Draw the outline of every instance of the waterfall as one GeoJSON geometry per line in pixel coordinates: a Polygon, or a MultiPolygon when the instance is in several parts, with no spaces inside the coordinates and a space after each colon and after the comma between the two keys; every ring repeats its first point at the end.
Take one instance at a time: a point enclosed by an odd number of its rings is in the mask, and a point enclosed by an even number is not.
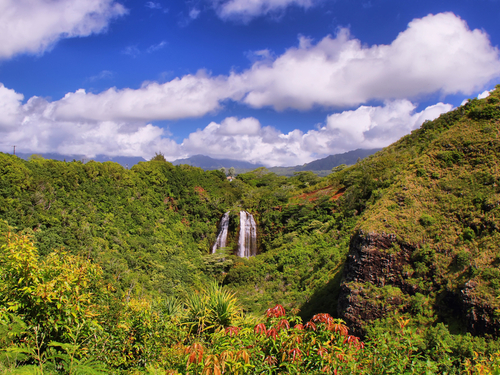
{"type": "Polygon", "coordinates": [[[215,244],[214,244],[212,249],[212,253],[215,253],[218,248],[221,248],[226,247],[228,231],[229,219],[229,213],[231,212],[227,211],[223,216],[219,225],[219,228],[217,238],[215,244]]]}
{"type": "Polygon", "coordinates": [[[255,221],[252,215],[245,211],[240,211],[240,228],[238,246],[238,250],[237,255],[240,257],[246,257],[255,256],[257,253],[257,229],[255,221]]]}

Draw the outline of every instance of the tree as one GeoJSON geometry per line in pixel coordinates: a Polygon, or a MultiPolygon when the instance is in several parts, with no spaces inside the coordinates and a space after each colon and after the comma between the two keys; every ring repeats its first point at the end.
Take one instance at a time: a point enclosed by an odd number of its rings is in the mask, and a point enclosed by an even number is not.
{"type": "Polygon", "coordinates": [[[153,161],[158,161],[167,162],[167,160],[165,158],[164,154],[160,152],[158,153],[155,152],[155,156],[150,160],[153,161]]]}
{"type": "Polygon", "coordinates": [[[229,176],[234,177],[236,173],[235,174],[235,169],[234,167],[230,167],[228,172],[229,176]]]}
{"type": "Polygon", "coordinates": [[[222,172],[226,175],[227,175],[227,172],[225,167],[221,167],[219,170],[222,172]]]}

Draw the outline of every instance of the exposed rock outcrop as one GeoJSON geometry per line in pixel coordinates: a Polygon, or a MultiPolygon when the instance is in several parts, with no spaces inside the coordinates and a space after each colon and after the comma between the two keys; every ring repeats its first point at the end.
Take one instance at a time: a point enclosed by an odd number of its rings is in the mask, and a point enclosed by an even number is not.
{"type": "Polygon", "coordinates": [[[467,324],[468,331],[475,335],[489,334],[498,337],[500,333],[500,323],[497,317],[496,319],[496,309],[491,306],[485,301],[482,300],[476,291],[477,283],[472,280],[465,284],[464,288],[461,292],[463,306],[463,310],[467,324]]]}
{"type": "Polygon", "coordinates": [[[372,287],[381,288],[388,286],[393,286],[400,289],[404,293],[413,293],[417,290],[405,281],[405,272],[404,267],[410,263],[414,247],[404,244],[398,243],[394,234],[388,234],[366,233],[360,230],[351,238],[350,251],[344,269],[344,274],[338,302],[338,315],[348,323],[356,334],[363,334],[363,323],[382,317],[389,312],[399,308],[404,302],[404,296],[396,290],[389,296],[377,295],[377,291],[372,287]]]}
{"type": "MultiPolygon", "coordinates": [[[[355,334],[364,335],[364,327],[366,323],[383,317],[390,312],[397,310],[404,312],[409,306],[410,297],[421,291],[418,286],[410,282],[409,271],[414,267],[412,257],[417,247],[397,241],[395,234],[366,233],[360,230],[351,239],[349,255],[344,268],[337,308],[339,317],[345,320],[355,334]]],[[[489,334],[495,336],[500,335],[500,322],[496,315],[496,309],[485,301],[477,290],[477,283],[471,279],[462,290],[449,290],[445,292],[449,299],[440,301],[450,306],[435,306],[436,310],[453,307],[455,317],[465,322],[467,331],[475,335],[489,334]]],[[[431,270],[428,278],[434,278],[431,270]]]]}

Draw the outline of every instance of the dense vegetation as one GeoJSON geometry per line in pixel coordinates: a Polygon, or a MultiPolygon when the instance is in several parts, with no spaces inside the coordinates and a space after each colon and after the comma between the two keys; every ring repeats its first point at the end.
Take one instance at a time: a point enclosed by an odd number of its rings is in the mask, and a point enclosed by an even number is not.
{"type": "Polygon", "coordinates": [[[161,154],[128,170],[113,162],[63,162],[34,157],[28,161],[0,153],[0,373],[201,373],[205,374],[352,373],[363,374],[500,373],[499,268],[500,188],[499,162],[500,92],[499,88],[487,98],[469,103],[432,121],[385,149],[349,167],[337,167],[324,179],[310,172],[299,172],[287,179],[260,167],[229,182],[223,172],[169,164],[161,154]],[[238,211],[245,209],[254,215],[259,225],[259,255],[246,260],[231,255],[237,241],[238,211]],[[385,262],[367,279],[349,273],[354,263],[358,243],[368,243],[370,236],[384,239],[389,246],[373,245],[368,254],[385,262]],[[210,254],[221,215],[231,210],[229,245],[214,254],[210,254]],[[338,301],[348,301],[359,316],[348,315],[338,301]]]}

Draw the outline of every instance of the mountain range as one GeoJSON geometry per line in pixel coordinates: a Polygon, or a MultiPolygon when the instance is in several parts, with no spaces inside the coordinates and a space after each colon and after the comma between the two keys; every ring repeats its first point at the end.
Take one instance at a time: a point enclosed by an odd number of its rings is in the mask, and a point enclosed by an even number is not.
{"type": "MultiPolygon", "coordinates": [[[[382,149],[358,149],[344,153],[332,155],[301,165],[286,167],[270,167],[268,170],[278,175],[287,176],[293,176],[294,172],[312,171],[321,176],[329,174],[333,168],[343,164],[348,165],[353,165],[359,160],[375,153],[382,149]]],[[[172,162],[175,165],[185,164],[201,168],[205,170],[213,170],[223,168],[228,169],[232,167],[235,168],[237,174],[247,172],[263,166],[262,164],[253,163],[231,159],[216,159],[203,155],[196,155],[189,158],[183,159],[178,159],[172,162]]]]}
{"type": "MultiPolygon", "coordinates": [[[[312,171],[320,176],[324,176],[329,174],[333,168],[343,164],[348,165],[353,165],[359,160],[375,153],[381,149],[358,149],[344,153],[333,155],[307,163],[300,165],[288,167],[269,167],[268,170],[282,176],[293,176],[294,172],[312,171]]],[[[184,164],[201,168],[204,170],[215,170],[223,168],[228,169],[234,167],[237,174],[248,172],[263,166],[262,164],[254,163],[232,159],[215,159],[205,155],[198,154],[185,159],[178,159],[172,162],[173,165],[179,165],[184,164]]],[[[130,168],[137,163],[147,161],[142,157],[137,157],[97,155],[93,158],[89,158],[83,155],[76,154],[66,155],[55,153],[43,153],[39,154],[25,153],[16,153],[17,157],[27,160],[34,155],[38,155],[46,159],[65,161],[80,160],[84,163],[91,160],[99,162],[113,161],[119,164],[126,168],[130,168]]]]}

